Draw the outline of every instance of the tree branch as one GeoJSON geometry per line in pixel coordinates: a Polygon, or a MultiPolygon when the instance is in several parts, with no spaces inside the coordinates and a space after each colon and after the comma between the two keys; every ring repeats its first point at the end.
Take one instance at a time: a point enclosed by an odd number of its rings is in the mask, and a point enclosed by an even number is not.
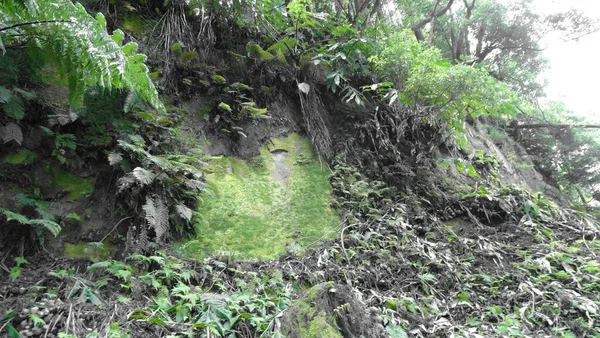
{"type": "Polygon", "coordinates": [[[418,41],[423,41],[424,39],[423,33],[421,31],[422,28],[429,23],[439,17],[445,14],[450,8],[453,4],[454,0],[449,0],[445,7],[441,9],[437,12],[435,12],[435,9],[441,0],[437,0],[434,10],[429,17],[423,19],[418,23],[412,27],[412,29],[418,41]]]}

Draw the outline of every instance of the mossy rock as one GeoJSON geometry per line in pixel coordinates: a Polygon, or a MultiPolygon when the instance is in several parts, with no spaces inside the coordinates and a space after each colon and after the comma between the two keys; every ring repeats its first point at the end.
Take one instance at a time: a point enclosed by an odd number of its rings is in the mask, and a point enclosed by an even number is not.
{"type": "Polygon", "coordinates": [[[36,153],[24,148],[22,148],[16,153],[5,155],[4,162],[15,165],[25,165],[33,163],[33,162],[37,156],[37,154],[36,153]]]}
{"type": "Polygon", "coordinates": [[[192,254],[213,253],[221,249],[231,252],[242,258],[258,258],[273,259],[286,252],[288,248],[292,247],[301,251],[303,247],[320,239],[328,239],[337,236],[337,227],[340,221],[338,212],[330,207],[332,199],[331,187],[328,180],[331,174],[327,166],[319,161],[309,140],[303,138],[296,134],[292,134],[285,138],[274,139],[267,145],[262,147],[260,155],[248,161],[233,157],[213,157],[205,168],[209,193],[202,196],[202,201],[199,205],[199,211],[205,221],[197,225],[198,238],[184,244],[186,253],[192,254]]]}
{"type": "Polygon", "coordinates": [[[65,248],[64,257],[71,258],[87,258],[92,260],[99,259],[104,260],[110,258],[111,252],[115,250],[117,246],[107,243],[102,243],[102,245],[97,245],[100,243],[90,243],[81,241],[74,244],[69,243],[65,243],[65,248]]]}
{"type": "Polygon", "coordinates": [[[313,287],[306,291],[305,295],[293,303],[285,312],[281,320],[282,330],[286,338],[357,338],[361,337],[378,338],[388,337],[382,324],[378,309],[372,308],[368,309],[355,295],[352,289],[348,286],[325,283],[313,287]]]}
{"type": "Polygon", "coordinates": [[[42,166],[44,173],[48,176],[53,187],[60,191],[67,192],[66,200],[77,200],[91,195],[94,190],[94,178],[83,178],[75,175],[59,167],[55,167],[51,166],[50,162],[44,162],[42,166]]]}

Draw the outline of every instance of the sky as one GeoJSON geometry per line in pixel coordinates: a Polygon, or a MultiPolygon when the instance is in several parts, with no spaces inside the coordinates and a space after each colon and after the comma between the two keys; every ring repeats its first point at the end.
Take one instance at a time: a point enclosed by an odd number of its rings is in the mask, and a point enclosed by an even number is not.
{"type": "MultiPolygon", "coordinates": [[[[549,61],[550,69],[541,75],[549,82],[546,91],[548,100],[562,100],[567,107],[579,115],[585,115],[591,121],[600,122],[600,86],[598,82],[600,78],[600,31],[581,38],[577,41],[564,42],[556,37],[550,36],[542,40],[542,46],[546,47],[544,54],[549,61]]],[[[573,7],[582,11],[591,17],[600,19],[600,0],[535,0],[536,9],[543,13],[565,10],[573,7]]]]}

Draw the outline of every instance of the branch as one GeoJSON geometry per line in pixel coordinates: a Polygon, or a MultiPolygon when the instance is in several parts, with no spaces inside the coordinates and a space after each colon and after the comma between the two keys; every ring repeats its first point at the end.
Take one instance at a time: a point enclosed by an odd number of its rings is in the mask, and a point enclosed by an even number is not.
{"type": "Polygon", "coordinates": [[[441,0],[437,0],[435,5],[434,10],[429,17],[423,19],[418,23],[412,27],[412,29],[418,41],[423,41],[424,39],[423,33],[421,31],[422,28],[430,22],[443,15],[448,11],[453,4],[454,0],[448,0],[447,5],[436,13],[435,9],[441,0]]]}
{"type": "Polygon", "coordinates": [[[65,20],[43,20],[41,21],[37,21],[21,23],[13,25],[6,27],[0,28],[0,32],[23,26],[39,24],[50,23],[72,23],[71,21],[65,20]]]}

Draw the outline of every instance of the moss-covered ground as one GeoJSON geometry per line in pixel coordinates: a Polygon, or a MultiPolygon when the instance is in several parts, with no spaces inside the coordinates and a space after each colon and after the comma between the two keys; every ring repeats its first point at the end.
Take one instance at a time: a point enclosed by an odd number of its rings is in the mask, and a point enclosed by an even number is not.
{"type": "Polygon", "coordinates": [[[25,148],[21,148],[18,152],[6,155],[3,160],[7,163],[17,165],[22,165],[29,164],[33,163],[33,162],[37,156],[37,154],[25,148]]]}
{"type": "Polygon", "coordinates": [[[328,180],[331,173],[327,166],[319,161],[309,141],[296,134],[291,134],[286,138],[274,139],[262,148],[259,156],[247,161],[232,157],[225,157],[213,159],[207,168],[207,184],[211,192],[204,197],[199,209],[204,219],[197,227],[198,237],[184,246],[188,252],[201,253],[214,252],[220,249],[235,253],[243,257],[264,258],[274,258],[283,253],[288,249],[296,250],[310,244],[323,237],[327,238],[333,236],[339,221],[339,215],[330,207],[331,197],[331,189],[328,180]]]}
{"type": "Polygon", "coordinates": [[[62,191],[67,193],[66,200],[76,200],[91,195],[94,190],[94,178],[83,178],[70,173],[59,167],[55,166],[53,167],[49,162],[45,162],[42,166],[45,174],[48,176],[53,186],[62,191]]]}

